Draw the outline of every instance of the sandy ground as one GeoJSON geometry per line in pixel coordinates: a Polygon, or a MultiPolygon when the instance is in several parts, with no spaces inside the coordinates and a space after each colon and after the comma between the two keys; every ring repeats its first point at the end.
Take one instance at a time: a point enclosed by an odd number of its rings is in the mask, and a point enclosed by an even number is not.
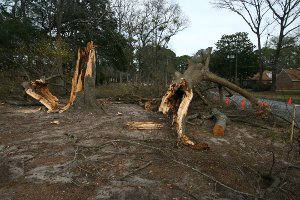
{"type": "Polygon", "coordinates": [[[282,126],[252,117],[250,121],[257,120],[264,124],[264,128],[233,121],[228,127],[224,137],[214,137],[211,132],[214,122],[208,119],[194,119],[188,126],[188,134],[196,141],[209,143],[210,148],[207,152],[192,149],[177,143],[175,130],[171,126],[171,118],[167,118],[161,114],[144,110],[138,105],[116,102],[104,101],[104,106],[107,113],[81,112],[71,112],[60,114],[48,114],[39,107],[21,107],[2,104],[0,110],[0,199],[4,200],[17,199],[128,199],[170,199],[174,200],[189,199],[299,199],[300,193],[300,167],[299,145],[296,139],[294,145],[288,145],[289,130],[286,126],[282,126]],[[163,128],[159,130],[130,130],[125,124],[130,121],[150,121],[162,124],[163,128]]]}

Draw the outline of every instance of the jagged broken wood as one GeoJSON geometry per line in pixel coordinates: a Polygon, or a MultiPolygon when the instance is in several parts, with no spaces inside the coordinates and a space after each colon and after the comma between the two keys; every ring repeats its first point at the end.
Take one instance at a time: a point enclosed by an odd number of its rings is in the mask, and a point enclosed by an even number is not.
{"type": "Polygon", "coordinates": [[[41,103],[48,108],[48,112],[63,112],[67,110],[72,106],[76,109],[98,108],[98,104],[96,103],[96,99],[94,94],[95,82],[95,65],[96,61],[95,48],[96,47],[93,42],[89,42],[85,48],[79,48],[76,66],[72,80],[72,88],[69,100],[65,106],[59,106],[59,102],[58,98],[51,93],[44,78],[31,82],[25,82],[22,84],[24,88],[26,93],[41,103]]]}
{"type": "Polygon", "coordinates": [[[163,97],[159,109],[159,111],[166,114],[171,110],[173,113],[173,124],[175,125],[179,140],[185,145],[189,146],[193,148],[202,149],[209,149],[208,144],[204,143],[196,143],[191,140],[186,134],[186,128],[185,126],[188,109],[193,98],[193,91],[195,86],[203,81],[209,81],[223,86],[242,95],[250,101],[253,107],[257,107],[258,103],[257,101],[250,93],[236,85],[230,82],[225,79],[220,77],[209,71],[209,65],[211,52],[212,48],[208,48],[205,55],[202,55],[202,61],[196,63],[190,62],[187,70],[182,74],[178,72],[175,73],[175,78],[169,87],[167,91],[163,97]]]}
{"type": "Polygon", "coordinates": [[[44,79],[40,79],[33,82],[23,82],[22,85],[24,88],[26,93],[44,105],[48,110],[47,112],[55,112],[59,110],[58,105],[59,105],[59,101],[58,98],[51,93],[44,79]]]}

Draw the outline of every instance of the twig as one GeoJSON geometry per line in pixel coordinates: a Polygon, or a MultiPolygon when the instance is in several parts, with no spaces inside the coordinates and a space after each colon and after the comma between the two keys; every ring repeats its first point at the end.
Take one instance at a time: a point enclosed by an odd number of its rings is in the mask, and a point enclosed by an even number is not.
{"type": "Polygon", "coordinates": [[[135,173],[147,167],[152,164],[152,161],[151,161],[147,163],[132,171],[126,174],[119,179],[122,180],[135,173]]]}
{"type": "Polygon", "coordinates": [[[76,159],[78,154],[78,152],[79,146],[78,148],[78,145],[74,153],[73,163],[76,159]]]}

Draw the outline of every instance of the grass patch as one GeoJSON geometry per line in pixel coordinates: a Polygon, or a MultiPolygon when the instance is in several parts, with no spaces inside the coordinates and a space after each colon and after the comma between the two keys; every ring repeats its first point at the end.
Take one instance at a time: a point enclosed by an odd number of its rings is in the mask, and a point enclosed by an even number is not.
{"type": "Polygon", "coordinates": [[[274,92],[270,91],[260,92],[252,92],[253,96],[257,98],[265,98],[267,99],[280,101],[284,102],[288,102],[289,97],[292,97],[292,103],[296,104],[300,104],[300,91],[298,90],[296,91],[278,91],[274,92]]]}

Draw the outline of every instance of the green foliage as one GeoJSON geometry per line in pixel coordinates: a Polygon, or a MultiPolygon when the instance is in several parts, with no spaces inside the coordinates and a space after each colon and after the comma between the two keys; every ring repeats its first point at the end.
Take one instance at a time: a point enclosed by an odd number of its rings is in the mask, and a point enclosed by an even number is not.
{"type": "Polygon", "coordinates": [[[182,55],[184,56],[176,57],[174,63],[176,67],[176,70],[180,72],[181,73],[182,73],[187,69],[188,63],[188,62],[191,58],[191,56],[186,55],[182,55]]]}
{"type": "Polygon", "coordinates": [[[217,74],[228,79],[233,80],[235,76],[235,71],[237,68],[237,76],[240,80],[252,75],[258,70],[257,63],[257,56],[254,52],[255,47],[248,37],[248,33],[243,32],[239,32],[231,35],[223,35],[220,40],[216,44],[216,51],[213,52],[211,61],[210,69],[217,74]]]}
{"type": "Polygon", "coordinates": [[[271,89],[271,84],[266,84],[258,82],[255,83],[251,86],[249,87],[251,87],[253,91],[257,92],[264,91],[270,91],[271,89]]]}
{"type": "Polygon", "coordinates": [[[18,63],[15,63],[15,59],[18,54],[17,53],[16,49],[20,47],[23,43],[28,44],[32,42],[34,38],[38,36],[38,31],[30,24],[26,22],[22,22],[18,19],[5,17],[0,20],[0,68],[1,70],[9,68],[13,68],[18,66],[18,63]]]}

